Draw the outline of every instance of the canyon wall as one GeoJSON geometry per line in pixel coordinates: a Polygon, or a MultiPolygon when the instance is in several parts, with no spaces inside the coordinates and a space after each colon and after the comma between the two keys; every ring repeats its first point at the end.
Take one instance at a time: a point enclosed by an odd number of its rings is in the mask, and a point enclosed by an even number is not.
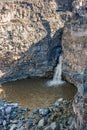
{"type": "Polygon", "coordinates": [[[71,18],[70,22],[66,22],[63,35],[62,44],[64,56],[63,67],[63,74],[69,82],[73,83],[76,87],[77,86],[78,91],[75,97],[73,104],[73,108],[76,116],[75,119],[75,126],[76,130],[86,130],[87,128],[87,1],[85,0],[76,0],[73,2],[73,6],[72,19],[71,18]]]}
{"type": "Polygon", "coordinates": [[[77,130],[87,130],[87,108],[86,110],[87,104],[87,0],[76,0],[73,2],[73,0],[36,0],[14,0],[14,2],[10,0],[6,1],[4,0],[0,2],[0,83],[30,77],[37,76],[42,77],[51,75],[58,61],[59,56],[61,52],[61,38],[62,40],[62,45],[64,58],[63,65],[63,74],[69,82],[73,83],[77,86],[78,90],[77,94],[73,103],[74,111],[76,115],[75,122],[76,122],[75,126],[77,130]],[[73,12],[71,7],[72,1],[73,3],[73,12]],[[63,26],[64,28],[63,38],[62,39],[63,26]],[[63,25],[66,20],[65,27],[63,25]]]}
{"type": "Polygon", "coordinates": [[[12,1],[8,0],[8,2],[2,1],[0,1],[0,83],[4,82],[18,79],[27,78],[25,77],[40,76],[38,77],[46,76],[48,72],[51,72],[56,64],[56,62],[61,52],[61,40],[62,28],[65,22],[61,20],[56,10],[57,8],[57,3],[53,0],[49,1],[41,0],[33,1],[35,0],[18,0],[12,1]]]}
{"type": "Polygon", "coordinates": [[[76,74],[84,74],[85,69],[87,64],[87,12],[86,5],[87,7],[86,3],[87,4],[85,0],[83,0],[79,1],[77,0],[73,2],[74,9],[73,10],[73,15],[71,21],[66,23],[65,26],[63,35],[62,44],[64,55],[63,68],[63,72],[66,76],[67,74],[67,80],[69,76],[70,78],[71,76],[71,81],[73,78],[73,81],[70,82],[74,82],[74,78],[74,76],[76,80],[76,74]]]}
{"type": "Polygon", "coordinates": [[[47,76],[51,75],[58,61],[58,58],[61,52],[61,41],[64,23],[65,19],[66,19],[66,15],[71,9],[72,1],[74,0],[68,1],[70,0],[63,0],[63,4],[60,0],[36,0],[38,1],[32,0],[6,0],[8,1],[2,0],[4,1],[0,1],[0,83],[29,77],[38,76],[40,77],[47,76]]]}

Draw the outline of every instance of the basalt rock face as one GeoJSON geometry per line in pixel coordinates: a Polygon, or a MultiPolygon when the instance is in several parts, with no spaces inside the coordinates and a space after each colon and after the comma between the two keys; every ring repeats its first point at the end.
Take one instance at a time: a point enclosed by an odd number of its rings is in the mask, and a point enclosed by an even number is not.
{"type": "Polygon", "coordinates": [[[73,12],[72,19],[68,22],[65,25],[63,37],[62,43],[64,55],[63,68],[63,73],[68,81],[74,83],[77,87],[78,91],[75,97],[73,104],[74,111],[76,115],[75,122],[75,126],[76,130],[86,130],[87,128],[87,1],[85,0],[77,0],[73,2],[73,12]]]}
{"type": "Polygon", "coordinates": [[[61,20],[59,15],[56,10],[57,8],[57,3],[53,0],[47,0],[49,1],[41,0],[23,0],[19,1],[15,0],[13,2],[9,0],[6,2],[1,1],[0,4],[0,83],[4,82],[28,77],[37,76],[41,77],[46,75],[48,72],[52,71],[54,67],[61,52],[61,42],[62,28],[65,22],[61,20]]]}

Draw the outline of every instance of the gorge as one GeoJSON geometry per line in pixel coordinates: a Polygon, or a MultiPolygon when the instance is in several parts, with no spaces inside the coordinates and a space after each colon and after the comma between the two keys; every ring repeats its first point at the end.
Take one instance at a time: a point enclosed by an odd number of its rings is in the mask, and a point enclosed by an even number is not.
{"type": "Polygon", "coordinates": [[[62,70],[64,79],[73,84],[77,87],[78,91],[73,102],[73,109],[75,113],[75,123],[74,125],[76,130],[87,130],[87,0],[49,0],[45,1],[37,0],[38,1],[30,0],[10,0],[6,1],[2,0],[4,1],[0,1],[0,84],[10,81],[13,81],[26,78],[37,77],[47,77],[52,78],[54,70],[57,65],[61,52],[63,52],[63,65],[62,70]]]}

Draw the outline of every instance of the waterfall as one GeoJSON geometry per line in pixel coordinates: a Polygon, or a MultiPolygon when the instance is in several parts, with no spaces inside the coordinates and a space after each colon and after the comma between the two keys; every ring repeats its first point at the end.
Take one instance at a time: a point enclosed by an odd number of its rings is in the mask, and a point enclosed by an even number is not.
{"type": "Polygon", "coordinates": [[[62,55],[60,55],[59,60],[59,62],[56,67],[55,70],[53,78],[53,80],[47,82],[48,86],[57,86],[63,84],[64,82],[62,79],[62,62],[63,58],[62,55]]]}

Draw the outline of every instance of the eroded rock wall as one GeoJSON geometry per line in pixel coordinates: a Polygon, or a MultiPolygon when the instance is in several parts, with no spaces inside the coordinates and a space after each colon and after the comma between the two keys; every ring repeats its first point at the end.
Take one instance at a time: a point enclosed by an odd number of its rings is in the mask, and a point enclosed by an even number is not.
{"type": "Polygon", "coordinates": [[[76,116],[75,117],[75,126],[76,130],[86,130],[87,128],[87,0],[75,0],[73,3],[73,13],[71,21],[66,23],[65,25],[63,37],[62,43],[64,56],[63,67],[63,73],[68,81],[72,83],[76,86],[77,86],[78,91],[75,97],[73,104],[73,108],[76,116]]]}
{"type": "Polygon", "coordinates": [[[51,75],[51,72],[53,72],[54,68],[58,61],[58,58],[61,52],[61,47],[62,29],[67,16],[69,11],[71,11],[72,3],[73,0],[69,1],[70,0],[63,0],[63,3],[59,0],[12,0],[2,0],[4,1],[0,1],[0,83],[13,80],[20,79],[28,77],[37,76],[41,77],[51,75]]]}
{"type": "Polygon", "coordinates": [[[76,74],[83,74],[87,64],[87,16],[86,3],[87,5],[86,0],[85,2],[84,0],[82,5],[81,3],[83,2],[77,0],[78,1],[76,1],[72,4],[75,5],[74,7],[72,19],[71,21],[66,23],[64,30],[62,43],[64,55],[63,74],[64,72],[66,75],[69,74],[69,77],[73,78],[73,75],[76,74]],[[71,73],[68,73],[69,72],[71,73]]]}
{"type": "Polygon", "coordinates": [[[7,2],[3,1],[0,1],[0,81],[1,83],[10,80],[14,80],[28,77],[37,76],[41,77],[46,75],[48,71],[49,72],[52,71],[54,67],[61,52],[61,38],[62,28],[65,22],[61,20],[60,16],[56,11],[57,7],[57,3],[53,0],[47,0],[49,1],[41,0],[18,0],[12,1],[8,0],[7,2]]]}

